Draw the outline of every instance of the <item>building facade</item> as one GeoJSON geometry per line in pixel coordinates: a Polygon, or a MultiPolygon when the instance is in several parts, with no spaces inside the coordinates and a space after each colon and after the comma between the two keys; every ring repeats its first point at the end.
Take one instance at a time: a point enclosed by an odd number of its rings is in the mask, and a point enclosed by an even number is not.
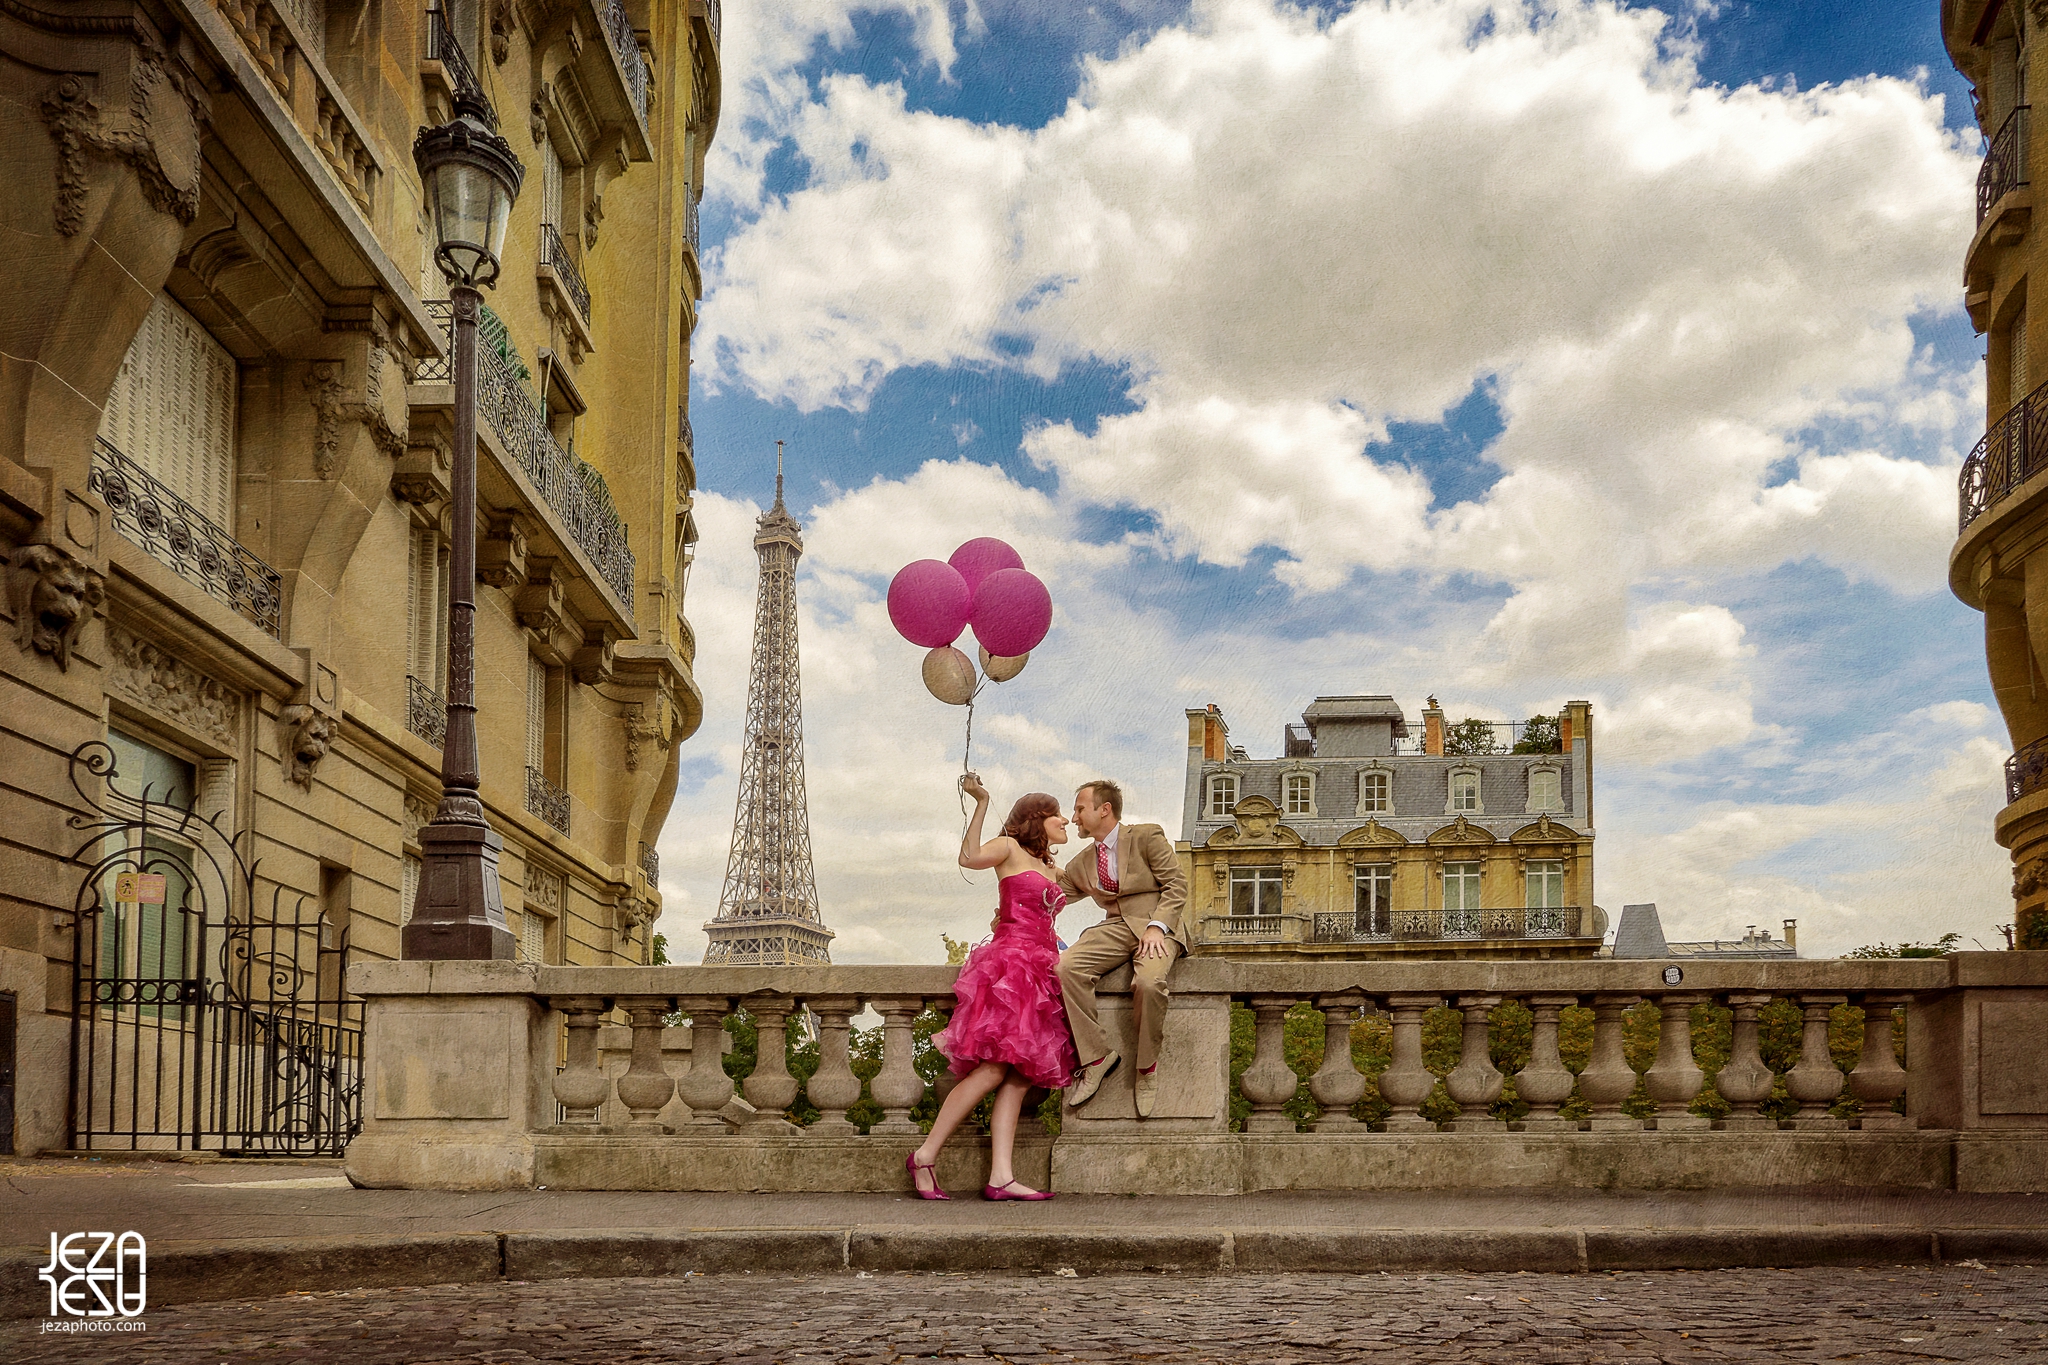
{"type": "Polygon", "coordinates": [[[1985,649],[1991,680],[2014,750],[2006,770],[2007,803],[1996,820],[1996,839],[2011,852],[2014,867],[2015,941],[2019,947],[2048,948],[2048,692],[2040,681],[2048,669],[2048,446],[2048,395],[2039,384],[2048,343],[2031,341],[2048,312],[2029,308],[2030,267],[2048,239],[2031,231],[2030,167],[2038,161],[2028,91],[2045,51],[2048,8],[2015,0],[1944,0],[1941,17],[1948,53],[1973,88],[1976,117],[1990,144],[1977,182],[1977,228],[1964,257],[1965,305],[1975,330],[1986,338],[1987,429],[1960,472],[1959,535],[1950,559],[1950,584],[1958,598],[1985,614],[1985,649]]]}
{"type": "Polygon", "coordinates": [[[1188,758],[1180,850],[1190,875],[1189,909],[1197,952],[1301,957],[1592,956],[1606,933],[1605,915],[1593,905],[1593,825],[1590,702],[1568,702],[1552,726],[1520,727],[1469,722],[1450,727],[1432,697],[1417,736],[1391,696],[1316,697],[1299,726],[1287,726],[1280,758],[1254,759],[1230,743],[1228,726],[1216,707],[1188,711],[1188,758]]]}
{"type": "MultiPolygon", "coordinates": [[[[654,846],[676,783],[677,749],[702,716],[683,592],[694,541],[688,355],[701,287],[696,238],[704,156],[719,114],[718,0],[81,0],[0,6],[0,152],[12,264],[0,319],[0,546],[7,582],[0,687],[0,987],[22,1010],[22,1056],[63,1073],[79,1015],[143,1019],[171,1049],[213,1047],[207,1010],[236,1008],[243,1035],[281,1037],[293,1002],[318,999],[322,1046],[347,1051],[346,962],[396,956],[420,870],[417,832],[439,800],[452,395],[448,364],[450,314],[410,148],[465,86],[486,96],[525,173],[479,345],[476,683],[484,804],[504,842],[503,901],[523,958],[560,963],[644,962],[660,898],[654,846]],[[98,829],[89,871],[72,852],[98,829]]],[[[25,1078],[13,1138],[21,1151],[91,1140],[102,1096],[62,1094],[25,1078]]],[[[183,1119],[174,1130],[126,1133],[138,1146],[211,1144],[183,1119]]],[[[194,1106],[224,1108],[219,1080],[183,1078],[194,1106]]],[[[120,1073],[119,1051],[84,1060],[120,1073]]]]}

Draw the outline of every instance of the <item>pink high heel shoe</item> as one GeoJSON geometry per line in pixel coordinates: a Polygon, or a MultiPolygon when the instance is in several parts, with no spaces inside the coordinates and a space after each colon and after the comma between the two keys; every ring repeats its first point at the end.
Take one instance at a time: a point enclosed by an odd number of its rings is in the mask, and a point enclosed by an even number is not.
{"type": "Polygon", "coordinates": [[[912,1175],[913,1189],[919,1198],[929,1200],[950,1200],[950,1195],[938,1186],[935,1169],[935,1163],[921,1165],[916,1162],[916,1152],[912,1151],[906,1159],[906,1170],[912,1175]],[[934,1187],[928,1191],[918,1186],[917,1175],[920,1171],[931,1174],[934,1187]]]}
{"type": "Polygon", "coordinates": [[[1015,1201],[1036,1202],[1054,1199],[1055,1195],[1050,1191],[1012,1191],[1011,1187],[1019,1183],[1013,1180],[1001,1186],[985,1185],[982,1194],[983,1199],[991,1201],[1015,1201]]]}

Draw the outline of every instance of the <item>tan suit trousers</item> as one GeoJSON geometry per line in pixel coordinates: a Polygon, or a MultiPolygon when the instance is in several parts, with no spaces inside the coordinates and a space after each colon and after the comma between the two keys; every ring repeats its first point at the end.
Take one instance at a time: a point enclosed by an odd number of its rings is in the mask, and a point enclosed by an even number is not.
{"type": "Polygon", "coordinates": [[[1058,971],[1069,1026],[1073,1035],[1080,1063],[1084,1066],[1105,1056],[1112,1048],[1099,1019],[1096,986],[1101,976],[1128,962],[1133,964],[1132,1008],[1136,1043],[1135,1065],[1141,1072],[1157,1064],[1168,1000],[1167,975],[1181,947],[1169,936],[1164,957],[1132,961],[1140,936],[1120,914],[1085,930],[1059,958],[1058,971]]]}

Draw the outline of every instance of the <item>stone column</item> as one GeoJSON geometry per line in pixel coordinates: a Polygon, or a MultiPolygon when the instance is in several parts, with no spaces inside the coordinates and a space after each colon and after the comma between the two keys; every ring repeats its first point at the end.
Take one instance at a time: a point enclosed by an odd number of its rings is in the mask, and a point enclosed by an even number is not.
{"type": "Polygon", "coordinates": [[[1421,1042],[1421,1023],[1424,1013],[1442,1003],[1441,996],[1401,994],[1388,996],[1387,1005],[1392,1025],[1390,1065],[1378,1077],[1378,1090],[1393,1108],[1384,1126],[1388,1132],[1433,1132],[1437,1126],[1418,1111],[1433,1089],[1436,1079],[1423,1062],[1421,1042]]]}
{"type": "Polygon", "coordinates": [[[1864,998],[1864,1037],[1858,1064],[1847,1080],[1850,1091],[1863,1105],[1858,1126],[1865,1131],[1911,1129],[1917,1126],[1911,1117],[1892,1111],[1892,1102],[1905,1093],[1909,1077],[1899,1062],[1893,1046],[1893,1017],[1895,1006],[1909,1006],[1910,996],[1872,993],[1864,998]]]}
{"type": "Polygon", "coordinates": [[[1501,1132],[1507,1129],[1504,1121],[1488,1117],[1487,1108],[1501,1096],[1505,1078],[1492,1064],[1489,1053],[1488,1021],[1491,1009],[1500,1004],[1502,996],[1460,996],[1456,1002],[1464,1017],[1461,1056],[1458,1065],[1444,1078],[1447,1092],[1460,1105],[1461,1113],[1449,1126],[1455,1132],[1501,1132]]]}
{"type": "Polygon", "coordinates": [[[1244,1126],[1247,1132],[1295,1132],[1296,1122],[1283,1112],[1283,1106],[1296,1095],[1300,1080],[1284,1060],[1284,1017],[1296,1000],[1292,995],[1256,995],[1249,1000],[1256,1019],[1254,1059],[1240,1078],[1240,1089],[1254,1107],[1244,1126]]]}
{"type": "Polygon", "coordinates": [[[637,998],[623,1002],[633,1030],[629,1070],[614,1083],[617,1097],[630,1113],[629,1132],[665,1133],[670,1130],[657,1117],[676,1092],[676,1082],[662,1066],[661,1043],[665,1017],[672,1005],[672,1000],[637,998]]]}
{"type": "Polygon", "coordinates": [[[1360,1130],[1363,1126],[1349,1111],[1363,1095],[1366,1080],[1353,1063],[1351,1048],[1352,1023],[1364,1001],[1362,994],[1351,992],[1317,998],[1315,1005],[1324,1012],[1326,1031],[1324,1057],[1320,1068],[1309,1080],[1310,1092],[1323,1111],[1315,1124],[1316,1131],[1360,1130]]]}
{"type": "Polygon", "coordinates": [[[566,1014],[567,1037],[566,1064],[554,1079],[554,1094],[566,1112],[556,1131],[598,1132],[597,1112],[611,1092],[611,1084],[598,1064],[597,1033],[609,1003],[598,997],[575,997],[549,1003],[566,1014]]]}
{"type": "Polygon", "coordinates": [[[1846,1002],[1846,994],[1803,995],[1799,998],[1804,1016],[1801,1059],[1785,1078],[1788,1093],[1803,1106],[1793,1125],[1803,1131],[1839,1131],[1847,1128],[1847,1121],[1829,1116],[1826,1111],[1843,1090],[1846,1079],[1831,1057],[1828,1040],[1829,1015],[1834,1006],[1846,1002]]]}
{"type": "Polygon", "coordinates": [[[923,999],[916,997],[878,999],[870,1003],[884,1019],[884,1046],[883,1067],[869,1085],[875,1101],[883,1107],[885,1118],[870,1129],[871,1133],[916,1134],[921,1130],[910,1117],[910,1111],[924,1095],[925,1085],[913,1066],[914,1039],[913,1026],[923,1007],[923,999]]]}
{"type": "Polygon", "coordinates": [[[1658,1131],[1704,1131],[1712,1128],[1712,1119],[1688,1113],[1688,1105],[1699,1092],[1705,1076],[1693,1057],[1690,1008],[1708,998],[1703,994],[1667,994],[1659,999],[1660,1019],[1659,1049],[1656,1059],[1644,1078],[1648,1092],[1658,1107],[1654,1122],[1658,1131]]]}
{"type": "Polygon", "coordinates": [[[1522,1126],[1529,1132],[1577,1131],[1579,1121],[1559,1116],[1559,1108],[1570,1096],[1576,1079],[1562,1061],[1558,1045],[1559,1020],[1562,1009],[1578,1004],[1575,996],[1534,996],[1529,1002],[1533,1018],[1531,1055],[1529,1064],[1515,1077],[1518,1094],[1531,1108],[1522,1126]]]}
{"type": "Polygon", "coordinates": [[[1726,999],[1733,1016],[1730,1060],[1716,1075],[1715,1088],[1730,1105],[1732,1112],[1720,1125],[1725,1131],[1777,1131],[1777,1121],[1760,1113],[1760,1105],[1769,1098],[1776,1077],[1760,1057],[1758,1010],[1771,1002],[1771,996],[1760,994],[1731,994],[1726,999]]]}
{"type": "Polygon", "coordinates": [[[691,1031],[691,1062],[679,1088],[681,1098],[691,1111],[690,1122],[691,1132],[701,1135],[726,1132],[718,1115],[732,1097],[735,1086],[723,1067],[724,1017],[731,1003],[727,997],[691,997],[684,997],[677,1003],[689,1014],[691,1031]]]}
{"type": "Polygon", "coordinates": [[[799,1083],[787,1070],[787,1019],[794,1001],[788,996],[749,997],[745,1004],[756,1025],[757,1059],[755,1068],[744,1082],[744,1095],[757,1111],[748,1126],[750,1135],[798,1135],[803,1131],[783,1117],[798,1093],[799,1083]]]}
{"type": "Polygon", "coordinates": [[[1624,1050],[1622,1014],[1640,1000],[1635,996],[1600,995],[1594,1000],[1595,1031],[1592,1055],[1579,1080],[1580,1095],[1594,1109],[1589,1127],[1594,1131],[1642,1131],[1642,1121],[1621,1113],[1620,1104],[1635,1090],[1636,1074],[1627,1063],[1624,1050]]]}
{"type": "Polygon", "coordinates": [[[810,1101],[820,1112],[820,1117],[808,1130],[814,1136],[840,1137],[856,1135],[857,1127],[845,1118],[845,1111],[860,1100],[861,1083],[851,1070],[849,1047],[850,1018],[860,1009],[860,1001],[853,997],[829,997],[807,1000],[806,1005],[821,1018],[820,1063],[807,1088],[810,1101]]]}

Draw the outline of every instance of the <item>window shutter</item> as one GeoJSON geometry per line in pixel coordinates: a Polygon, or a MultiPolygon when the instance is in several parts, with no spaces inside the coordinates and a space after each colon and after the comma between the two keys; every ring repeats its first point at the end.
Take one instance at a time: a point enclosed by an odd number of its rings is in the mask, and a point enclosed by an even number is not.
{"type": "Polygon", "coordinates": [[[537,657],[529,654],[528,662],[527,711],[527,767],[545,773],[546,710],[547,668],[537,657]]]}
{"type": "Polygon", "coordinates": [[[419,892],[423,869],[423,860],[416,855],[408,853],[403,856],[400,919],[401,928],[407,924],[412,917],[419,892]]]}
{"type": "Polygon", "coordinates": [[[2027,348],[2027,327],[2026,310],[2024,306],[2016,313],[2010,332],[2009,351],[2010,366],[2009,383],[2009,403],[2016,404],[2028,395],[2029,371],[2027,348]]]}
{"type": "Polygon", "coordinates": [[[547,923],[544,917],[528,910],[522,914],[521,955],[523,960],[535,963],[545,963],[546,927],[547,923]]]}
{"type": "Polygon", "coordinates": [[[542,142],[542,222],[560,228],[562,221],[563,184],[564,178],[563,166],[551,138],[542,142]]]}
{"type": "Polygon", "coordinates": [[[238,376],[235,359],[181,305],[160,293],[130,347],[103,414],[100,435],[185,500],[222,530],[233,534],[232,503],[238,376]]]}

